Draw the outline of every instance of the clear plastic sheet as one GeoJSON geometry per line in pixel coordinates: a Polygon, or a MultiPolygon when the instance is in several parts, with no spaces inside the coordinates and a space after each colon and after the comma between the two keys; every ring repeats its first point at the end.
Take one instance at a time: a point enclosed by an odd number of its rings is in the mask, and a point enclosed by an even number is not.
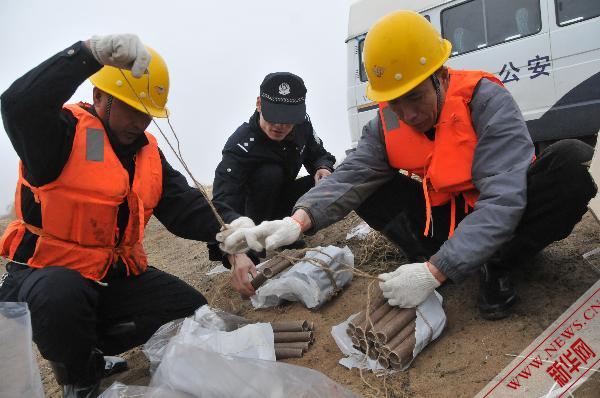
{"type": "Polygon", "coordinates": [[[195,398],[191,395],[174,391],[169,391],[159,388],[143,386],[129,386],[115,381],[111,386],[102,393],[98,398],[142,398],[140,397],[149,398],[195,398]]]}
{"type": "MultiPolygon", "coordinates": [[[[184,338],[192,338],[194,331],[198,328],[217,331],[233,331],[252,322],[242,317],[241,317],[204,305],[197,310],[193,317],[187,318],[185,334],[184,338]]],[[[165,324],[158,329],[144,345],[142,350],[150,362],[150,370],[152,374],[158,366],[164,354],[164,352],[170,340],[177,335],[181,335],[180,331],[184,323],[184,319],[178,319],[165,324]]]]}
{"type": "Polygon", "coordinates": [[[204,328],[192,318],[187,318],[184,321],[179,334],[172,338],[170,344],[178,342],[189,347],[197,347],[204,350],[239,357],[259,359],[275,361],[274,336],[272,328],[269,323],[257,323],[244,326],[238,329],[229,332],[204,328]]]}
{"type": "Polygon", "coordinates": [[[184,319],[177,319],[161,326],[142,347],[142,351],[146,356],[150,363],[150,372],[153,373],[160,363],[165,350],[171,338],[175,336],[179,331],[183,323],[184,319]]]}
{"type": "Polygon", "coordinates": [[[350,230],[347,234],[346,236],[346,240],[349,240],[355,238],[359,240],[364,240],[371,231],[372,230],[370,226],[365,222],[363,221],[358,225],[350,230]]]}
{"type": "Polygon", "coordinates": [[[227,332],[235,330],[243,326],[253,323],[253,322],[245,318],[225,312],[221,310],[212,308],[207,305],[204,305],[197,310],[193,318],[197,322],[199,326],[206,329],[223,331],[227,331],[227,332]]]}
{"type": "Polygon", "coordinates": [[[26,303],[6,302],[0,302],[0,397],[21,397],[36,398],[44,396],[39,370],[32,346],[32,335],[30,314],[26,303]]]}
{"type": "Polygon", "coordinates": [[[289,397],[327,397],[336,398],[357,396],[319,372],[311,369],[277,362],[235,357],[207,351],[195,346],[191,346],[174,339],[168,346],[162,362],[151,380],[150,386],[156,388],[184,393],[197,397],[210,398],[289,397]]]}
{"type": "Polygon", "coordinates": [[[279,305],[284,301],[300,301],[308,308],[318,308],[331,299],[334,292],[331,276],[333,276],[337,288],[341,289],[352,280],[353,274],[351,270],[340,272],[349,266],[353,268],[354,256],[348,247],[341,248],[333,246],[326,247],[317,247],[322,253],[315,251],[308,251],[304,258],[308,259],[312,258],[328,265],[331,273],[327,272],[320,267],[313,264],[308,261],[301,261],[281,273],[279,277],[267,280],[267,282],[257,290],[255,295],[251,297],[252,305],[256,308],[267,308],[279,305]]]}

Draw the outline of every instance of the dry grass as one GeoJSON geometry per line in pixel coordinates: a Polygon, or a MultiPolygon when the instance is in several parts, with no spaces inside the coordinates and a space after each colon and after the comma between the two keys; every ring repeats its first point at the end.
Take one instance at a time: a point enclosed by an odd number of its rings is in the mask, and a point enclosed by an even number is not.
{"type": "Polygon", "coordinates": [[[364,239],[359,242],[355,254],[356,263],[355,264],[356,268],[367,271],[372,274],[377,274],[395,269],[400,265],[406,262],[406,257],[402,250],[391,242],[382,234],[372,229],[364,239]]]}

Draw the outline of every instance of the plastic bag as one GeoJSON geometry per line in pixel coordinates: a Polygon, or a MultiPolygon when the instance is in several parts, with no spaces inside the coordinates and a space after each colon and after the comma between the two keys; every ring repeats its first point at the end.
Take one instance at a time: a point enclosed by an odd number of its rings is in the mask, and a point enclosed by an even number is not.
{"type": "Polygon", "coordinates": [[[278,362],[234,357],[207,351],[174,339],[169,345],[161,363],[151,381],[150,386],[161,389],[186,393],[192,396],[206,398],[213,397],[217,398],[282,397],[358,397],[354,393],[350,392],[321,373],[311,369],[278,362]]]}
{"type": "Polygon", "coordinates": [[[192,398],[193,396],[184,393],[172,391],[167,391],[163,389],[143,386],[129,386],[115,381],[111,386],[102,393],[98,398],[137,398],[141,397],[148,398],[192,398]]]}
{"type": "Polygon", "coordinates": [[[214,309],[207,305],[204,305],[197,310],[193,318],[198,324],[201,327],[212,330],[227,331],[232,331],[249,324],[253,323],[253,322],[245,318],[222,311],[223,310],[214,309]]]}
{"type": "MultiPolygon", "coordinates": [[[[217,352],[223,354],[232,355],[238,357],[251,358],[275,361],[274,336],[271,325],[267,323],[257,323],[244,326],[238,329],[229,332],[217,330],[213,330],[202,327],[200,323],[191,318],[186,318],[184,321],[180,331],[170,342],[178,342],[190,347],[197,347],[207,351],[217,352]]],[[[163,355],[163,362],[165,358],[163,355]]]]}
{"type": "MultiPolygon", "coordinates": [[[[197,310],[193,317],[186,318],[187,322],[185,332],[182,338],[193,339],[193,335],[198,328],[203,328],[207,330],[224,331],[233,331],[252,322],[242,317],[241,317],[204,305],[197,310]]],[[[180,332],[184,323],[184,319],[179,319],[167,323],[159,328],[144,345],[142,350],[150,362],[150,372],[153,373],[160,363],[166,348],[171,339],[177,335],[181,335],[180,332]]]]}
{"type": "Polygon", "coordinates": [[[44,397],[42,384],[38,366],[32,347],[32,334],[30,314],[26,303],[6,302],[0,302],[0,397],[44,397]]]}
{"type": "Polygon", "coordinates": [[[364,240],[367,236],[372,230],[370,226],[365,222],[363,221],[358,225],[350,230],[347,234],[346,236],[346,240],[349,240],[355,238],[359,240],[364,240]]]}
{"type": "Polygon", "coordinates": [[[160,363],[166,348],[171,338],[175,336],[179,331],[183,323],[184,319],[177,319],[161,326],[142,347],[142,351],[146,356],[150,363],[150,372],[153,373],[160,363]]]}
{"type": "Polygon", "coordinates": [[[351,270],[342,271],[354,265],[354,256],[348,247],[340,248],[333,246],[326,247],[317,247],[322,253],[315,251],[308,251],[304,258],[307,259],[312,258],[328,265],[332,273],[327,272],[321,268],[306,261],[300,261],[287,270],[282,272],[280,277],[269,280],[257,290],[255,295],[251,297],[252,305],[256,308],[266,308],[280,305],[284,300],[291,301],[300,301],[308,308],[318,308],[331,299],[335,292],[331,279],[332,275],[338,289],[342,288],[354,278],[351,270]]]}

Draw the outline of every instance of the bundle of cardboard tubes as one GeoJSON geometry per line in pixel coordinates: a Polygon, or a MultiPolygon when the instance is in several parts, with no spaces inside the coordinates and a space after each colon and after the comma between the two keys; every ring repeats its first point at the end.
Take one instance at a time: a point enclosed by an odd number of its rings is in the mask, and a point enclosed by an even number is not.
{"type": "Polygon", "coordinates": [[[314,323],[303,320],[297,321],[280,321],[271,323],[274,334],[275,352],[277,360],[289,358],[300,358],[306,353],[310,346],[314,341],[314,323]]]}
{"type": "Polygon", "coordinates": [[[413,352],[416,342],[415,334],[416,312],[415,308],[401,308],[390,306],[379,290],[368,308],[357,315],[348,325],[347,333],[351,338],[354,347],[360,350],[385,368],[402,369],[413,359],[413,352]]]}

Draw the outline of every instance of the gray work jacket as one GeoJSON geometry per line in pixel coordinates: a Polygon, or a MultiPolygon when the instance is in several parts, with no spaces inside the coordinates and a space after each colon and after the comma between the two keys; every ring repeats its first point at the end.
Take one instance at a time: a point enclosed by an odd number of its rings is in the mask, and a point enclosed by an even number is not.
{"type": "MultiPolygon", "coordinates": [[[[470,103],[471,119],[478,138],[472,165],[472,182],[481,194],[472,212],[467,215],[457,227],[453,234],[429,260],[446,276],[456,282],[460,282],[469,274],[475,271],[512,237],[526,207],[527,193],[527,171],[534,155],[534,147],[522,115],[515,101],[506,89],[486,79],[482,79],[476,88],[470,103]]],[[[298,200],[294,209],[303,209],[309,214],[313,226],[309,233],[319,230],[339,220],[357,207],[384,184],[392,179],[398,171],[389,165],[382,128],[378,116],[365,125],[357,147],[332,174],[298,200]]]]}

